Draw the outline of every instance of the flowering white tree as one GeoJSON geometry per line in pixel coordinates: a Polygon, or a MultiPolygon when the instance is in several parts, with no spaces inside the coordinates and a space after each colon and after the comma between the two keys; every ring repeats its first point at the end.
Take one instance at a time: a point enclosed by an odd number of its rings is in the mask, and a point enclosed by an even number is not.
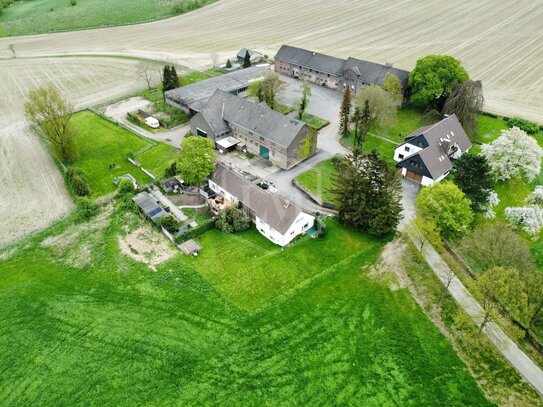
{"type": "Polygon", "coordinates": [[[528,234],[536,234],[543,226],[543,208],[536,206],[529,206],[525,207],[511,207],[505,209],[505,215],[512,226],[518,229],[523,228],[528,234]]]}
{"type": "Polygon", "coordinates": [[[485,217],[488,219],[494,219],[496,215],[494,210],[493,207],[499,204],[500,200],[497,193],[495,191],[491,191],[488,196],[488,199],[486,207],[485,217]]]}
{"type": "Polygon", "coordinates": [[[533,192],[527,197],[525,201],[527,204],[543,206],[543,186],[536,186],[533,192]]]}
{"type": "Polygon", "coordinates": [[[506,180],[515,177],[526,177],[530,182],[541,172],[541,161],[543,157],[543,151],[534,138],[528,135],[517,127],[511,129],[507,130],[502,130],[502,135],[491,143],[482,145],[482,153],[485,157],[499,180],[506,180]]]}

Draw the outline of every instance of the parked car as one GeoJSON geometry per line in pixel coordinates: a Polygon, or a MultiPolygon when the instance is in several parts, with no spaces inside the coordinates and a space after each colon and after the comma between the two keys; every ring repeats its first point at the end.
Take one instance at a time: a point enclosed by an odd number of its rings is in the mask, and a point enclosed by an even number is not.
{"type": "Polygon", "coordinates": [[[160,123],[159,123],[158,119],[155,118],[151,116],[150,116],[146,118],[145,119],[145,123],[150,127],[156,129],[160,127],[160,123]]]}

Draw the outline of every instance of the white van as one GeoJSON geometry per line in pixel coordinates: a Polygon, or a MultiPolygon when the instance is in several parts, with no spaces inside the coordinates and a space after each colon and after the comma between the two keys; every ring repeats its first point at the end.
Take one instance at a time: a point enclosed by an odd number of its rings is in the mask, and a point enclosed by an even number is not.
{"type": "Polygon", "coordinates": [[[160,127],[160,125],[159,121],[155,118],[151,116],[145,118],[145,123],[150,127],[156,129],[160,127]]]}

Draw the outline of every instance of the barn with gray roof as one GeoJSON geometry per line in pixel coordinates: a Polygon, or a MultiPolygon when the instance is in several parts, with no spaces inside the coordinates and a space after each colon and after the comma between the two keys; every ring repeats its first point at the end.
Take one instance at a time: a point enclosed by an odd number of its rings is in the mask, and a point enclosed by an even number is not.
{"type": "Polygon", "coordinates": [[[386,74],[391,73],[399,77],[405,92],[408,88],[408,71],[395,68],[390,64],[380,64],[349,57],[347,60],[283,44],[275,56],[275,71],[298,79],[305,80],[334,89],[342,90],[348,86],[355,92],[361,87],[371,84],[382,85],[386,74]]]}
{"type": "Polygon", "coordinates": [[[200,111],[206,106],[209,99],[217,89],[236,95],[243,96],[245,95],[249,85],[256,80],[260,80],[269,70],[269,65],[263,65],[243,69],[177,88],[165,92],[165,99],[168,104],[183,110],[192,115],[200,111]]]}
{"type": "Polygon", "coordinates": [[[217,89],[204,108],[190,120],[191,130],[193,134],[210,138],[220,149],[223,140],[228,138],[228,145],[232,145],[232,139],[244,145],[248,151],[270,161],[281,168],[288,169],[305,159],[315,154],[317,141],[316,132],[300,121],[286,116],[271,109],[266,104],[256,104],[250,101],[217,89]]]}

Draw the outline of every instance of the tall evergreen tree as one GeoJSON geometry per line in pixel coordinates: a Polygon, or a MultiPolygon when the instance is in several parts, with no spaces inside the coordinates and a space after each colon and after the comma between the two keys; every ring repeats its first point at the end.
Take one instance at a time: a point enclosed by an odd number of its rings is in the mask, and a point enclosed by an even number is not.
{"type": "Polygon", "coordinates": [[[344,92],[339,114],[340,118],[340,125],[339,127],[341,137],[349,137],[349,125],[351,105],[351,91],[350,87],[346,87],[344,92]]]}
{"type": "Polygon", "coordinates": [[[366,231],[372,235],[381,236],[391,232],[395,229],[401,217],[401,186],[399,178],[395,171],[373,151],[367,155],[356,148],[352,153],[344,157],[340,162],[338,174],[334,180],[334,187],[332,191],[336,196],[339,203],[338,219],[342,224],[355,229],[366,231]]]}
{"type": "Polygon", "coordinates": [[[179,87],[180,86],[179,79],[178,75],[177,74],[175,66],[172,65],[170,68],[170,83],[171,89],[175,89],[179,87]]]}
{"type": "Polygon", "coordinates": [[[170,68],[167,64],[163,69],[162,81],[163,91],[165,92],[171,88],[169,88],[170,74],[170,68]]]}
{"type": "Polygon", "coordinates": [[[242,68],[247,68],[251,66],[251,63],[249,51],[247,50],[245,54],[242,66],[242,68]]]}
{"type": "Polygon", "coordinates": [[[483,210],[491,192],[494,186],[494,181],[491,168],[484,155],[464,154],[457,160],[454,163],[453,173],[455,177],[455,182],[462,192],[470,199],[473,210],[483,210]]]}

